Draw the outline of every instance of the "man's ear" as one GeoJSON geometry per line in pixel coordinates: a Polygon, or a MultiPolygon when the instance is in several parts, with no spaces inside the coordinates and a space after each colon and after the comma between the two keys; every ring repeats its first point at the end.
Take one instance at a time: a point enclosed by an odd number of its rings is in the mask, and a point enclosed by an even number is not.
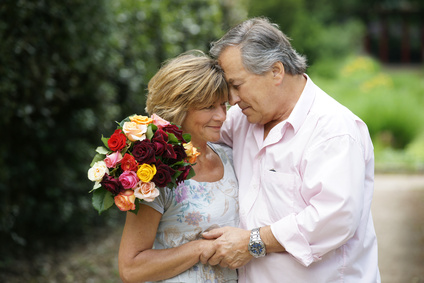
{"type": "Polygon", "coordinates": [[[274,79],[281,83],[283,78],[285,74],[285,72],[284,65],[279,61],[272,65],[272,72],[274,79]]]}

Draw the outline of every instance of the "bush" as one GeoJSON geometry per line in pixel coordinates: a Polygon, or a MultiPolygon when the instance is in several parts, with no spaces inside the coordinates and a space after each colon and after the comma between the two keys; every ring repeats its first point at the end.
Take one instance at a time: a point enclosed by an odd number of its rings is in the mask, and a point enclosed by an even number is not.
{"type": "Polygon", "coordinates": [[[87,178],[87,171],[101,136],[111,134],[115,126],[114,122],[134,113],[144,113],[145,89],[148,81],[163,61],[189,49],[208,50],[210,41],[222,34],[221,25],[222,13],[219,0],[201,1],[135,1],[131,0],[109,1],[96,0],[90,1],[70,0],[65,3],[58,1],[25,1],[5,0],[0,5],[0,67],[0,127],[3,132],[0,150],[0,228],[1,254],[0,267],[9,270],[11,259],[22,254],[26,256],[57,244],[64,247],[69,239],[82,235],[88,227],[103,225],[110,219],[121,219],[122,215],[111,212],[99,217],[91,205],[91,198],[88,192],[93,185],[87,178]]]}
{"type": "Polygon", "coordinates": [[[46,241],[62,239],[65,235],[72,236],[83,231],[89,224],[100,222],[90,207],[90,200],[84,196],[89,183],[85,178],[87,165],[90,161],[91,146],[98,138],[97,131],[107,129],[100,124],[115,112],[114,93],[107,92],[110,70],[104,68],[103,62],[109,60],[107,46],[109,14],[105,8],[105,2],[98,0],[88,1],[71,0],[65,6],[59,2],[45,1],[7,1],[0,6],[0,34],[2,41],[0,48],[0,113],[0,127],[4,133],[0,150],[0,195],[0,239],[2,243],[0,253],[4,258],[10,251],[16,256],[19,252],[39,250],[46,241]]]}
{"type": "Polygon", "coordinates": [[[334,68],[335,71],[330,79],[325,73],[321,76],[321,66],[325,65],[325,61],[318,63],[318,67],[312,66],[309,72],[314,82],[340,102],[348,107],[367,124],[376,149],[376,158],[378,162],[385,160],[389,163],[393,163],[393,157],[402,155],[402,163],[412,160],[422,164],[424,160],[420,154],[409,156],[408,152],[417,152],[422,142],[422,135],[424,131],[424,113],[422,109],[424,102],[423,92],[424,86],[422,79],[423,70],[407,70],[385,69],[374,59],[364,56],[353,56],[337,63],[331,64],[326,68],[334,68]],[[403,152],[395,155],[394,152],[403,152]]]}

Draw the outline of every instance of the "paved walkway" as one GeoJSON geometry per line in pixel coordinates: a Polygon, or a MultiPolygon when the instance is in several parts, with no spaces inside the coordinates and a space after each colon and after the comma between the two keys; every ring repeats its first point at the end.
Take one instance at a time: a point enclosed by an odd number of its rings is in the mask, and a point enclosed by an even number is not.
{"type": "Polygon", "coordinates": [[[424,283],[424,175],[377,175],[375,179],[375,190],[372,208],[374,223],[378,239],[379,247],[379,263],[380,271],[383,283],[424,283]]]}

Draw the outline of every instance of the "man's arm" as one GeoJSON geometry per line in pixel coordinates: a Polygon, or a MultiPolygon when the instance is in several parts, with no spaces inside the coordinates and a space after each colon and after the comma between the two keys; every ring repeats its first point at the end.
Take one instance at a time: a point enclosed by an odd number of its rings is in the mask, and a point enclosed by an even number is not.
{"type": "MultiPolygon", "coordinates": [[[[251,231],[233,227],[224,227],[209,231],[203,234],[203,237],[207,239],[216,239],[213,246],[208,249],[204,250],[200,257],[202,263],[204,264],[208,263],[211,265],[219,265],[223,267],[228,267],[232,269],[238,268],[248,263],[253,257],[249,252],[248,248],[250,237],[250,232],[251,231]]],[[[260,228],[260,236],[265,245],[267,253],[278,252],[285,252],[285,250],[276,239],[272,233],[270,226],[266,226],[260,228]]]]}

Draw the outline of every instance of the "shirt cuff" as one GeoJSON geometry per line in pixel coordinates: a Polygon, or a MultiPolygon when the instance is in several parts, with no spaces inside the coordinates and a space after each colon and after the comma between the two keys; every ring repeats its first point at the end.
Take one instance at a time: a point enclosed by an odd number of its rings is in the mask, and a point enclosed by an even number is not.
{"type": "Polygon", "coordinates": [[[285,249],[289,253],[298,261],[304,266],[308,266],[312,263],[321,259],[319,256],[314,256],[307,240],[301,233],[298,228],[295,214],[290,214],[277,222],[273,223],[270,227],[272,232],[274,236],[277,240],[285,249]]]}

